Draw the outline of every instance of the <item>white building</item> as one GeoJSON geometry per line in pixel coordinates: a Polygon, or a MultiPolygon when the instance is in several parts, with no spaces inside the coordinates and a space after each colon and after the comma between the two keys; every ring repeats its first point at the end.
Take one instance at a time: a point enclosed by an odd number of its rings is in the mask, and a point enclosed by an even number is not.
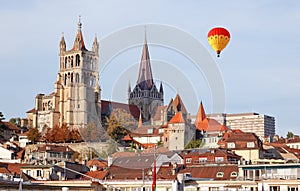
{"type": "Polygon", "coordinates": [[[216,120],[222,124],[233,130],[238,129],[242,130],[244,132],[251,132],[255,133],[262,141],[265,137],[270,137],[272,138],[275,134],[275,119],[274,117],[262,114],[254,113],[242,113],[238,114],[214,114],[206,115],[210,118],[212,118],[216,120]]]}

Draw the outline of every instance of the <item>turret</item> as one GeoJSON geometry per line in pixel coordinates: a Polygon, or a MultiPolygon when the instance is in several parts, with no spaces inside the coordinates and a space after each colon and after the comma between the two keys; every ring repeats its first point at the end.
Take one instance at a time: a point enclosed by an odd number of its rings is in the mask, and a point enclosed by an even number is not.
{"type": "Polygon", "coordinates": [[[95,35],[94,41],[92,47],[92,51],[94,52],[98,55],[99,48],[99,44],[97,40],[97,38],[95,35]]]}
{"type": "Polygon", "coordinates": [[[64,33],[63,33],[61,38],[60,45],[60,55],[61,53],[66,51],[66,45],[64,37],[64,33]]]}

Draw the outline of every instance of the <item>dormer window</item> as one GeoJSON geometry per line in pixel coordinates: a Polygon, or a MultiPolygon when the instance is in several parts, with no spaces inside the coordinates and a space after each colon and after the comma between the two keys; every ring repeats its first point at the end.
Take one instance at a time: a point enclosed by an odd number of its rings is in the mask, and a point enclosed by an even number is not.
{"type": "Polygon", "coordinates": [[[228,142],[227,144],[227,148],[235,148],[235,143],[233,142],[228,142]]]}
{"type": "Polygon", "coordinates": [[[199,157],[199,163],[206,163],[207,161],[207,157],[199,157]]]}
{"type": "Polygon", "coordinates": [[[254,142],[247,142],[247,148],[254,148],[255,146],[254,142]]]}
{"type": "Polygon", "coordinates": [[[238,176],[237,172],[233,171],[233,173],[232,171],[230,176],[233,177],[237,177],[238,176]]]}
{"type": "Polygon", "coordinates": [[[218,172],[216,175],[217,178],[223,178],[224,174],[224,172],[218,172]]]}
{"type": "Polygon", "coordinates": [[[192,158],[186,158],[186,162],[187,164],[192,162],[192,158]]]}

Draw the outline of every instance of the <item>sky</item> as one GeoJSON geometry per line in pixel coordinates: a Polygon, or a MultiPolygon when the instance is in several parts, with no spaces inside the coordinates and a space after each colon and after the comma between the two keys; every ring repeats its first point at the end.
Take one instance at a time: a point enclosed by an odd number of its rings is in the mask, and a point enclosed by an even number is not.
{"type": "Polygon", "coordinates": [[[265,0],[241,1],[236,0],[228,1],[199,1],[195,0],[185,1],[169,0],[161,1],[157,0],[149,1],[134,0],[124,1],[88,1],[69,0],[63,1],[44,1],[32,0],[15,2],[0,0],[0,16],[1,20],[0,35],[1,48],[0,55],[0,79],[1,83],[0,110],[8,121],[12,117],[26,118],[26,111],[33,109],[36,94],[41,93],[50,94],[54,89],[54,84],[59,67],[59,42],[63,32],[68,49],[72,47],[77,29],[78,18],[81,14],[82,29],[87,49],[91,49],[93,40],[96,35],[100,43],[100,57],[99,66],[101,70],[99,83],[102,90],[102,99],[126,102],[126,95],[128,80],[133,87],[136,81],[138,65],[141,54],[141,46],[144,40],[145,28],[151,58],[152,70],[156,84],[163,82],[165,89],[165,104],[178,93],[182,96],[184,102],[192,115],[196,114],[200,101],[203,101],[207,113],[223,112],[230,113],[243,113],[254,112],[274,116],[276,120],[276,133],[285,137],[288,131],[300,134],[298,126],[300,121],[299,113],[300,105],[300,67],[299,63],[300,43],[300,2],[296,0],[285,1],[277,0],[269,1],[265,0]],[[207,42],[207,34],[210,29],[217,26],[225,27],[230,31],[231,39],[227,47],[221,54],[221,58],[216,58],[215,54],[207,42]],[[105,60],[108,53],[113,50],[117,50],[110,59],[105,60]],[[209,75],[204,67],[208,67],[215,72],[209,75]],[[201,63],[196,62],[198,57],[202,59],[201,63]],[[178,43],[180,47],[175,47],[174,42],[178,43]],[[187,46],[190,52],[185,52],[187,46]],[[220,104],[225,106],[217,108],[220,104]]]}

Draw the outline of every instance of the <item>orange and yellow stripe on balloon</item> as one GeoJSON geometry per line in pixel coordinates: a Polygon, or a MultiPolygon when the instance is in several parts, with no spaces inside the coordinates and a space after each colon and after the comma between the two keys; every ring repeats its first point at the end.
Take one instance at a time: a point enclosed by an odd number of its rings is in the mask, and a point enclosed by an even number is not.
{"type": "Polygon", "coordinates": [[[228,43],[230,39],[230,33],[224,28],[220,27],[216,27],[216,28],[211,29],[208,34],[208,41],[211,46],[215,51],[216,52],[218,57],[220,56],[221,51],[225,48],[228,43]]]}

